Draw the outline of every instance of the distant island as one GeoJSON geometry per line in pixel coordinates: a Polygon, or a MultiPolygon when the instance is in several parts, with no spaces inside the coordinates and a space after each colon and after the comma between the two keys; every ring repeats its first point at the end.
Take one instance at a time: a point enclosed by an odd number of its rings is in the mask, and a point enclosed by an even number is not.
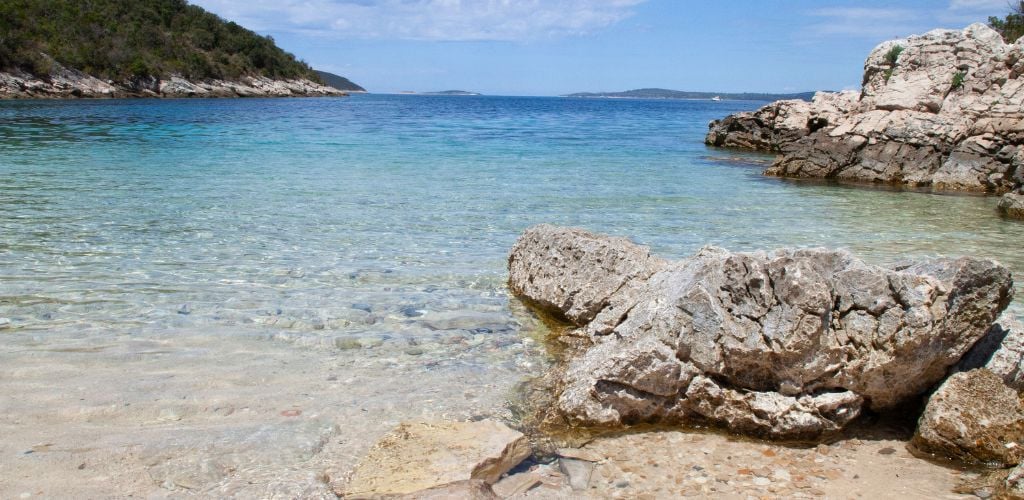
{"type": "Polygon", "coordinates": [[[644,88],[618,92],[585,92],[569,94],[562,97],[587,98],[623,98],[646,99],[705,99],[710,100],[717,97],[723,100],[744,100],[769,101],[795,99],[810,101],[816,92],[806,92],[786,94],[768,93],[726,93],[681,91],[656,88],[644,88]]]}
{"type": "Polygon", "coordinates": [[[315,72],[323,83],[336,89],[348,92],[366,92],[366,89],[356,84],[347,78],[328,72],[319,70],[315,70],[315,72]]]}
{"type": "Polygon", "coordinates": [[[343,90],[324,85],[319,75],[307,64],[277,46],[271,37],[265,37],[182,0],[152,0],[127,4],[121,0],[0,1],[0,97],[12,98],[125,97],[209,97],[343,95],[343,90]]]}
{"type": "Polygon", "coordinates": [[[459,90],[444,90],[446,91],[427,92],[422,95],[437,95],[460,96],[479,96],[483,94],[474,92],[459,90]]]}

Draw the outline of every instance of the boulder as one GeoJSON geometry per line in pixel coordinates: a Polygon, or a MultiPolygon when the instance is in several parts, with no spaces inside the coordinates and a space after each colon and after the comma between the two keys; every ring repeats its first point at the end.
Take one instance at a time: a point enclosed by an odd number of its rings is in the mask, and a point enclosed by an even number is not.
{"type": "Polygon", "coordinates": [[[879,411],[890,409],[932,387],[986,333],[1013,295],[1009,270],[990,260],[965,258],[936,260],[892,268],[868,265],[842,250],[815,249],[736,253],[708,246],[687,259],[674,262],[654,260],[644,247],[582,230],[544,226],[528,229],[511,250],[509,288],[531,304],[573,320],[578,329],[570,334],[586,339],[586,346],[570,351],[557,370],[559,392],[552,410],[573,425],[603,426],[707,420],[738,431],[774,437],[809,437],[840,429],[867,408],[879,411]],[[573,298],[586,296],[584,309],[573,298]],[[596,294],[590,282],[602,284],[596,294]]]}
{"type": "Polygon", "coordinates": [[[1008,218],[1024,220],[1024,194],[1018,193],[1008,193],[1003,195],[998,205],[998,209],[1001,214],[1008,218]]]}
{"type": "Polygon", "coordinates": [[[985,369],[978,369],[967,372],[957,373],[948,378],[930,398],[911,444],[922,451],[969,461],[1010,466],[1018,464],[1024,456],[1024,408],[1016,391],[1006,386],[1001,378],[985,369]]]}
{"type": "Polygon", "coordinates": [[[645,279],[662,266],[665,262],[651,256],[648,249],[635,245],[626,239],[594,235],[582,230],[539,224],[520,237],[513,248],[508,261],[510,273],[517,276],[528,275],[526,279],[509,281],[512,294],[533,300],[536,305],[577,325],[586,324],[607,305],[608,299],[627,284],[645,279]],[[543,268],[537,268],[536,262],[546,262],[543,268]]]}
{"type": "MultiPolygon", "coordinates": [[[[381,439],[358,464],[344,490],[338,493],[347,498],[358,498],[409,494],[440,487],[454,483],[479,480],[489,485],[494,483],[504,474],[530,455],[531,449],[525,436],[498,422],[484,420],[475,422],[419,422],[403,423],[381,439]]],[[[471,483],[463,483],[461,487],[476,487],[471,483]]]]}
{"type": "Polygon", "coordinates": [[[935,30],[923,35],[885,42],[876,47],[865,61],[862,91],[856,94],[834,94],[830,101],[823,92],[799,115],[825,117],[794,133],[794,121],[771,120],[788,101],[773,103],[752,113],[740,113],[713,123],[706,140],[707,144],[781,152],[781,156],[765,173],[773,176],[835,179],[845,181],[896,184],[930,188],[936,191],[963,191],[1003,193],[1020,188],[1024,148],[1024,44],[1004,42],[998,33],[982,24],[974,24],[962,30],[935,30]],[[759,142],[750,137],[769,138],[759,142]]]}

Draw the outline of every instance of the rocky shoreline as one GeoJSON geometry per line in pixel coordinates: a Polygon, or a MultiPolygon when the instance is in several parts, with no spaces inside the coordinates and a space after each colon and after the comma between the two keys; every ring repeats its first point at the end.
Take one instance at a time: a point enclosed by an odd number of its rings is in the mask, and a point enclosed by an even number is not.
{"type": "Polygon", "coordinates": [[[1024,492],[1024,408],[1019,391],[1024,387],[1024,327],[1005,310],[1013,295],[1011,273],[995,261],[974,258],[938,259],[883,267],[868,265],[844,251],[813,249],[738,254],[709,246],[681,261],[662,260],[629,240],[544,224],[527,229],[513,247],[509,260],[509,290],[543,316],[567,325],[553,330],[558,358],[532,386],[551,395],[533,400],[534,418],[519,424],[542,426],[531,439],[497,422],[406,422],[376,444],[335,491],[348,499],[395,495],[404,498],[525,498],[745,495],[771,494],[798,497],[902,493],[910,497],[959,496],[1020,498],[1024,492]],[[768,438],[763,442],[692,431],[710,425],[731,434],[768,438]],[[919,456],[961,465],[945,474],[919,456]],[[905,431],[893,431],[892,419],[910,424],[905,431]],[[536,461],[526,469],[518,465],[532,452],[536,461]]]}
{"type": "Polygon", "coordinates": [[[123,82],[104,81],[54,62],[52,72],[45,78],[17,70],[0,73],[0,99],[43,99],[152,97],[173,98],[234,97],[302,97],[347,96],[346,92],[305,79],[277,80],[261,76],[242,78],[236,81],[216,80],[191,81],[179,75],[164,79],[153,77],[138,78],[123,82]]]}
{"type": "Polygon", "coordinates": [[[885,42],[874,48],[865,63],[861,92],[818,93],[810,104],[803,101],[778,101],[753,112],[739,113],[711,123],[705,141],[709,145],[769,152],[780,155],[764,174],[792,178],[820,178],[863,183],[891,184],[925,188],[938,192],[974,192],[1007,196],[1000,205],[1003,216],[1024,218],[1021,202],[1024,179],[1024,70],[1024,42],[1005,43],[999,34],[984,24],[974,24],[962,30],[935,30],[923,35],[885,42]]]}

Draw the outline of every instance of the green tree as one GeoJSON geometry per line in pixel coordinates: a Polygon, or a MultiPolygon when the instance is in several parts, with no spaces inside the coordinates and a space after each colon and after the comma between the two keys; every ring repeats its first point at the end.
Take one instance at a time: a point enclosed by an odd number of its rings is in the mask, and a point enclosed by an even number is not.
{"type": "Polygon", "coordinates": [[[989,17],[988,24],[995,30],[1001,34],[1006,41],[1012,43],[1024,36],[1024,0],[1020,0],[1015,6],[1011,6],[1011,12],[1007,14],[1003,20],[996,17],[989,17]]]}
{"type": "Polygon", "coordinates": [[[175,73],[194,79],[257,76],[320,79],[308,65],[276,46],[274,41],[181,0],[0,0],[0,69],[18,68],[40,76],[48,74],[54,61],[104,79],[123,80],[146,76],[165,78],[175,73]]]}

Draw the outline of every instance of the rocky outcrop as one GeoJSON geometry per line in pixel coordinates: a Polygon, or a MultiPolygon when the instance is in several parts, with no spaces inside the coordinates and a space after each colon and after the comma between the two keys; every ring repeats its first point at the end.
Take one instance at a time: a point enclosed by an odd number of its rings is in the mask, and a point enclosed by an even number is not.
{"type": "Polygon", "coordinates": [[[574,425],[609,426],[647,422],[674,423],[704,419],[738,431],[775,437],[808,437],[840,429],[866,408],[885,411],[931,388],[984,335],[1012,297],[1012,281],[1008,270],[993,261],[967,258],[937,260],[889,269],[866,264],[843,251],[818,249],[736,253],[708,246],[689,259],[674,262],[655,260],[646,249],[619,238],[608,238],[579,230],[543,225],[528,229],[514,246],[510,258],[510,289],[531,303],[570,320],[577,328],[570,334],[585,339],[584,346],[568,353],[557,375],[559,388],[553,411],[574,425]]]}
{"type": "Polygon", "coordinates": [[[304,79],[288,80],[276,80],[265,77],[244,77],[236,81],[215,80],[191,81],[177,75],[164,80],[153,77],[137,78],[122,82],[104,81],[53,62],[51,74],[45,78],[18,71],[0,73],[0,98],[100,98],[123,97],[259,97],[342,96],[345,92],[304,79]]]}
{"type": "Polygon", "coordinates": [[[856,105],[859,94],[852,92],[832,93],[820,92],[814,95],[812,102],[801,100],[787,100],[774,102],[753,112],[741,112],[710,123],[705,143],[713,146],[746,149],[767,152],[779,152],[784,147],[833,122],[856,105]]]}
{"type": "Polygon", "coordinates": [[[531,449],[525,436],[498,422],[484,420],[475,422],[423,422],[403,423],[379,441],[359,463],[344,489],[338,493],[346,498],[362,498],[414,494],[410,498],[426,498],[463,497],[471,492],[481,498],[489,497],[490,487],[480,487],[479,481],[489,486],[531,454],[531,449]]]}
{"type": "Polygon", "coordinates": [[[915,447],[923,451],[968,461],[1012,466],[1018,464],[1024,456],[1024,408],[1016,391],[1006,386],[1000,377],[984,368],[951,375],[930,398],[912,442],[915,447]]]}
{"type": "Polygon", "coordinates": [[[996,31],[979,23],[962,30],[936,30],[923,35],[883,43],[874,49],[865,62],[862,91],[856,95],[840,94],[831,99],[843,103],[824,105],[829,100],[816,98],[811,107],[789,115],[801,117],[784,121],[761,119],[762,127],[730,125],[737,122],[748,123],[753,117],[772,116],[781,107],[793,107],[785,102],[775,103],[750,114],[740,114],[712,124],[706,140],[709,144],[776,151],[782,154],[765,174],[788,177],[825,178],[858,182],[886,183],[925,187],[938,191],[963,191],[1005,193],[1021,185],[1024,169],[1024,93],[1024,41],[1007,45],[996,31]],[[757,142],[748,138],[753,134],[781,139],[757,142]],[[801,125],[802,117],[808,117],[807,125],[801,125]]]}

